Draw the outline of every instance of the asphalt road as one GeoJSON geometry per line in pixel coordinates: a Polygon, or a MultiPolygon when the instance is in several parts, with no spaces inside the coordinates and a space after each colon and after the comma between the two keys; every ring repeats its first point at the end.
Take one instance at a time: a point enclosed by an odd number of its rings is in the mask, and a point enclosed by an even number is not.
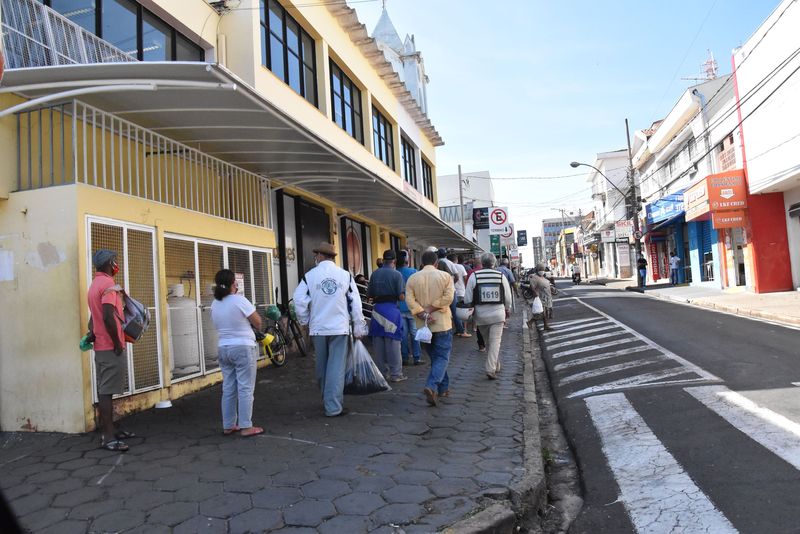
{"type": "Polygon", "coordinates": [[[573,533],[691,533],[779,533],[800,532],[800,330],[714,312],[602,287],[558,282],[563,294],[555,302],[554,330],[545,336],[545,359],[564,428],[578,459],[586,503],[569,531],[573,533]]]}

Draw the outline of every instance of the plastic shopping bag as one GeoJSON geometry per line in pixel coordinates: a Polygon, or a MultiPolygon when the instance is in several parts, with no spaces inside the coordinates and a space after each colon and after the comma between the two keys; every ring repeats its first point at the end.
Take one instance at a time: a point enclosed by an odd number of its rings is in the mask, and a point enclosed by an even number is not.
{"type": "Polygon", "coordinates": [[[544,313],[543,305],[541,300],[537,295],[533,301],[531,305],[531,313],[535,315],[538,315],[544,313]]]}
{"type": "Polygon", "coordinates": [[[367,349],[359,339],[351,341],[346,364],[344,394],[363,395],[392,390],[388,384],[369,353],[367,349]]]}
{"type": "Polygon", "coordinates": [[[425,325],[417,330],[417,332],[415,336],[415,340],[421,343],[430,343],[432,339],[432,332],[428,326],[428,318],[426,317],[425,321],[425,325]]]}

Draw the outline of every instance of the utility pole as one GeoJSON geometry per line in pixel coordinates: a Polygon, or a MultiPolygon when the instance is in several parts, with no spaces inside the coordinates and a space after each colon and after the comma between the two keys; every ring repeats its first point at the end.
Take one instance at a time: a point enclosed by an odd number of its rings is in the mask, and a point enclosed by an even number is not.
{"type": "Polygon", "coordinates": [[[458,168],[459,204],[460,217],[461,225],[462,235],[466,236],[465,227],[464,207],[463,200],[463,190],[462,175],[461,166],[459,163],[458,168]]]}
{"type": "MultiPolygon", "coordinates": [[[[641,255],[642,251],[641,247],[638,211],[638,195],[635,182],[634,171],[632,164],[632,157],[630,139],[628,119],[625,119],[627,145],[629,164],[628,173],[631,196],[631,209],[633,217],[634,243],[636,254],[636,261],[641,255]]],[[[635,267],[637,275],[637,284],[640,288],[644,282],[640,278],[639,268],[635,267]]]]}

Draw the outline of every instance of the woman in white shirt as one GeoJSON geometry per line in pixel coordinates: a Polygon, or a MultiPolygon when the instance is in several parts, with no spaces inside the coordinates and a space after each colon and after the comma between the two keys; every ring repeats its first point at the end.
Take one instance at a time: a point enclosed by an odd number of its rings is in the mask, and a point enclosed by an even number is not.
{"type": "Polygon", "coordinates": [[[243,296],[238,294],[238,286],[234,272],[225,268],[215,274],[214,300],[211,307],[211,318],[218,332],[218,359],[223,378],[221,407],[222,405],[223,434],[228,435],[238,432],[246,437],[264,433],[263,428],[253,426],[252,415],[258,350],[253,328],[261,329],[261,319],[253,305],[243,296]]]}

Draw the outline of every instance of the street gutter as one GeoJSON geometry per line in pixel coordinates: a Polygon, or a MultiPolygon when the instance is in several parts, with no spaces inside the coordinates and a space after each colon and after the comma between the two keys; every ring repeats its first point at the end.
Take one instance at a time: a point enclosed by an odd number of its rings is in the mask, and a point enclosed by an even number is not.
{"type": "Polygon", "coordinates": [[[511,533],[522,518],[538,513],[545,507],[547,490],[539,424],[539,413],[534,378],[534,351],[539,356],[541,350],[537,343],[532,343],[527,310],[523,308],[523,353],[523,377],[525,409],[523,419],[523,437],[524,443],[523,464],[526,472],[521,479],[510,487],[505,499],[500,500],[468,518],[460,521],[443,530],[447,534],[490,534],[511,533]]]}

